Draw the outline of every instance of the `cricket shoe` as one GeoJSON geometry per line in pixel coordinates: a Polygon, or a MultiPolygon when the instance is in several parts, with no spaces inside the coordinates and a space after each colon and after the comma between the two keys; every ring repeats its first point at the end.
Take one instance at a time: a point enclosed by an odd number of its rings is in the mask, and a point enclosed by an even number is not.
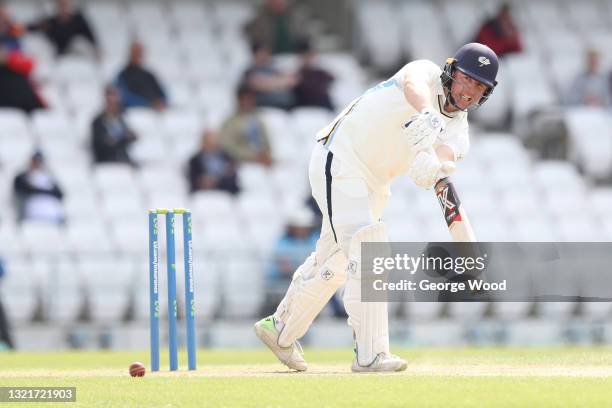
{"type": "Polygon", "coordinates": [[[305,371],[307,368],[307,364],[303,357],[303,351],[298,341],[295,341],[290,347],[281,347],[278,343],[279,331],[275,325],[273,316],[269,316],[255,323],[254,330],[259,339],[272,351],[279,360],[289,368],[299,371],[305,371]]]}
{"type": "Polygon", "coordinates": [[[354,372],[397,372],[406,370],[407,366],[407,361],[395,355],[384,353],[379,353],[371,364],[365,366],[359,365],[357,358],[353,361],[351,369],[354,372]]]}

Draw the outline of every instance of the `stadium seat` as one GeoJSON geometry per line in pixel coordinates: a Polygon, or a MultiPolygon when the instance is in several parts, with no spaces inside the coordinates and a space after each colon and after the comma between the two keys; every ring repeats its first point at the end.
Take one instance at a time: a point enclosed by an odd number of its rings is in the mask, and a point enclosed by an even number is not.
{"type": "Polygon", "coordinates": [[[586,1],[579,5],[571,3],[564,4],[565,8],[564,13],[572,27],[583,33],[596,30],[608,29],[608,21],[606,13],[607,9],[603,4],[596,1],[586,1]]]}
{"type": "Polygon", "coordinates": [[[121,220],[125,220],[136,219],[140,217],[145,217],[147,209],[142,200],[139,194],[129,193],[114,193],[112,194],[106,194],[102,196],[100,209],[103,217],[114,222],[121,220]]]}
{"type": "Polygon", "coordinates": [[[295,129],[299,132],[294,143],[298,144],[302,141],[311,141],[316,138],[316,134],[333,120],[334,116],[329,110],[322,108],[317,108],[303,107],[294,109],[289,120],[295,125],[295,129]]]}
{"type": "Polygon", "coordinates": [[[272,219],[279,216],[279,213],[282,213],[282,209],[278,208],[277,202],[271,195],[254,192],[249,193],[244,192],[238,197],[237,204],[239,215],[248,219],[256,218],[265,219],[272,219]]]}
{"type": "Polygon", "coordinates": [[[137,139],[130,147],[130,154],[132,159],[137,163],[141,165],[153,165],[162,163],[174,157],[168,153],[168,146],[160,135],[156,134],[147,134],[149,135],[137,139]]]}
{"type": "Polygon", "coordinates": [[[65,259],[55,259],[49,271],[49,279],[44,289],[44,292],[47,317],[51,323],[70,323],[75,322],[83,310],[85,299],[84,286],[82,276],[73,261],[65,259]]]}
{"type": "Polygon", "coordinates": [[[570,150],[569,154],[573,161],[580,165],[587,175],[595,177],[607,177],[612,169],[612,138],[610,138],[610,119],[607,111],[599,108],[578,107],[566,110],[565,118],[570,138],[570,150]]]}
{"type": "Polygon", "coordinates": [[[545,33],[547,30],[556,28],[561,29],[565,27],[566,22],[565,15],[562,11],[560,5],[556,2],[550,2],[543,0],[539,0],[537,1],[532,1],[526,9],[528,11],[530,19],[529,22],[532,26],[536,27],[541,33],[545,33]]]}
{"type": "Polygon", "coordinates": [[[78,263],[78,268],[84,279],[86,291],[88,297],[92,321],[111,323],[120,321],[125,314],[128,305],[129,297],[133,292],[135,276],[134,274],[136,270],[133,263],[121,258],[116,259],[100,258],[96,259],[91,257],[78,263]]]}
{"type": "Polygon", "coordinates": [[[559,28],[553,29],[549,27],[547,30],[547,34],[541,37],[544,52],[553,57],[561,54],[580,55],[585,51],[585,45],[580,36],[574,31],[564,28],[559,28]]]}
{"type": "Polygon", "coordinates": [[[96,83],[81,83],[71,82],[68,86],[66,92],[66,97],[70,106],[73,111],[81,111],[98,112],[102,109],[104,102],[103,87],[96,83]]]}
{"type": "Polygon", "coordinates": [[[45,138],[63,138],[71,140],[76,140],[76,132],[68,115],[61,111],[47,110],[40,110],[33,113],[32,118],[32,128],[39,140],[45,138]]]}
{"type": "Polygon", "coordinates": [[[224,84],[219,84],[203,83],[196,92],[196,99],[198,108],[203,110],[210,121],[212,127],[220,128],[224,120],[234,112],[235,106],[235,102],[234,89],[224,84]]]}
{"type": "Polygon", "coordinates": [[[359,43],[363,48],[360,53],[365,54],[375,68],[381,70],[388,70],[396,67],[401,60],[402,56],[402,48],[400,47],[401,27],[399,19],[395,18],[395,11],[391,3],[387,2],[363,2],[362,5],[355,10],[355,14],[356,33],[359,37],[359,43]],[[377,25],[381,29],[375,30],[370,29],[373,24],[377,25]]]}
{"type": "Polygon", "coordinates": [[[224,306],[222,310],[224,317],[233,318],[252,318],[258,315],[258,308],[262,303],[264,294],[263,281],[263,266],[256,258],[255,260],[248,257],[236,258],[222,266],[223,283],[225,298],[224,306]]]}
{"type": "Polygon", "coordinates": [[[448,312],[450,317],[462,321],[467,321],[471,322],[478,321],[483,318],[484,313],[486,312],[489,305],[487,302],[450,302],[448,305],[448,312]]]}
{"type": "Polygon", "coordinates": [[[534,178],[541,188],[548,190],[563,190],[567,192],[572,191],[578,193],[582,193],[584,188],[584,181],[572,164],[565,161],[551,161],[542,161],[536,164],[532,169],[534,178]]]}
{"type": "Polygon", "coordinates": [[[174,81],[170,83],[167,83],[166,88],[170,102],[170,104],[173,108],[177,108],[181,110],[186,110],[193,109],[195,103],[195,98],[194,85],[188,82],[184,81],[174,81]]]}
{"type": "Polygon", "coordinates": [[[566,102],[569,96],[568,93],[570,90],[575,77],[581,72],[584,66],[584,52],[572,53],[559,53],[555,54],[554,59],[550,65],[550,71],[552,79],[557,91],[561,97],[561,101],[566,102]]]}
{"type": "Polygon", "coordinates": [[[30,261],[24,257],[9,255],[4,261],[5,274],[0,285],[0,292],[3,305],[6,309],[9,321],[17,325],[26,324],[30,322],[40,301],[41,283],[45,281],[44,278],[33,273],[30,261]]]}
{"type": "Polygon", "coordinates": [[[448,26],[455,44],[462,44],[471,41],[481,25],[483,19],[487,18],[486,8],[476,2],[468,1],[447,1],[442,3],[441,11],[449,22],[448,26]],[[457,22],[461,22],[459,25],[457,22]]]}
{"type": "Polygon", "coordinates": [[[559,236],[561,241],[570,242],[594,242],[605,241],[607,237],[604,231],[594,222],[594,218],[588,215],[588,208],[584,208],[582,212],[577,209],[574,214],[567,212],[559,217],[556,226],[559,231],[559,236]]]}
{"type": "Polygon", "coordinates": [[[256,163],[242,163],[238,168],[238,182],[243,192],[267,194],[265,193],[271,193],[274,187],[273,183],[270,180],[272,170],[256,163]]]}
{"type": "Polygon", "coordinates": [[[254,8],[252,4],[239,2],[221,2],[217,3],[214,3],[212,11],[213,11],[217,21],[223,21],[225,26],[224,29],[229,30],[234,30],[239,31],[242,26],[254,16],[254,8]]]}
{"type": "Polygon", "coordinates": [[[102,254],[101,256],[107,256],[115,249],[109,236],[107,226],[101,221],[93,221],[86,219],[76,219],[68,223],[67,228],[67,244],[70,249],[82,256],[88,256],[102,254]]]}
{"type": "Polygon", "coordinates": [[[610,211],[612,207],[612,188],[606,187],[602,187],[600,188],[593,189],[588,193],[587,199],[590,205],[591,211],[598,215],[605,217],[609,217],[610,211]]]}
{"type": "Polygon", "coordinates": [[[190,138],[194,135],[200,135],[204,126],[204,120],[202,115],[193,111],[187,111],[183,109],[171,109],[164,112],[161,117],[161,127],[165,137],[178,142],[188,137],[190,138]]]}
{"type": "Polygon", "coordinates": [[[203,191],[194,193],[191,197],[190,207],[194,213],[199,213],[204,222],[208,219],[221,219],[234,218],[238,216],[237,211],[233,197],[229,193],[220,191],[203,191]]]}
{"type": "Polygon", "coordinates": [[[93,62],[83,58],[68,56],[61,59],[59,61],[56,65],[53,72],[54,79],[57,83],[65,85],[71,83],[83,83],[90,84],[94,83],[101,85],[101,79],[99,70],[97,65],[93,62]]]}
{"type": "Polygon", "coordinates": [[[125,119],[127,123],[138,136],[142,138],[159,136],[161,127],[160,122],[160,115],[152,109],[144,108],[129,108],[125,114],[125,119]]]}
{"type": "Polygon", "coordinates": [[[406,304],[406,311],[407,317],[409,321],[420,322],[425,322],[434,321],[439,318],[443,309],[445,304],[441,302],[419,302],[413,301],[406,304]]]}
{"type": "Polygon", "coordinates": [[[111,236],[114,244],[117,249],[119,254],[124,255],[141,255],[148,251],[148,247],[146,243],[148,239],[148,228],[146,216],[144,213],[140,219],[134,219],[130,221],[126,220],[121,220],[112,224],[111,229],[111,236]]]}
{"type": "Polygon", "coordinates": [[[23,241],[24,245],[31,253],[42,254],[62,254],[68,250],[66,236],[64,228],[58,226],[47,222],[37,221],[26,221],[22,223],[21,228],[23,235],[23,241]]]}
{"type": "Polygon", "coordinates": [[[555,242],[559,240],[559,236],[556,228],[548,221],[543,218],[533,218],[521,217],[514,219],[515,223],[514,227],[517,234],[516,241],[521,242],[555,242]]]}
{"type": "Polygon", "coordinates": [[[187,27],[196,29],[207,27],[210,22],[208,5],[195,1],[183,1],[179,2],[172,2],[169,6],[170,10],[169,11],[174,23],[176,27],[183,28],[187,27]]]}
{"type": "Polygon", "coordinates": [[[81,190],[78,187],[73,190],[72,188],[68,189],[68,193],[64,202],[64,207],[68,221],[70,222],[89,219],[95,214],[99,214],[98,202],[93,192],[83,193],[88,190],[81,190]],[[69,193],[75,191],[74,195],[69,193]],[[80,194],[76,192],[80,191],[80,194]]]}
{"type": "Polygon", "coordinates": [[[272,222],[268,219],[259,217],[246,220],[246,227],[247,237],[252,244],[253,247],[258,251],[259,255],[265,259],[271,255],[276,244],[285,232],[285,227],[284,216],[272,222]]]}
{"type": "MultiPolygon", "coordinates": [[[[54,51],[51,44],[49,42],[42,34],[31,34],[23,37],[22,42],[23,49],[37,61],[35,69],[36,71],[42,65],[46,65],[52,61],[54,57],[54,51]]],[[[25,2],[14,2],[14,4],[19,3],[27,3],[25,2]]],[[[18,20],[19,21],[28,21],[26,20],[18,20]]]]}
{"type": "Polygon", "coordinates": [[[104,193],[115,192],[120,193],[124,191],[135,191],[139,189],[135,178],[134,171],[128,164],[103,163],[105,164],[97,164],[93,171],[93,179],[97,188],[104,193]]]}
{"type": "Polygon", "coordinates": [[[446,59],[452,55],[455,50],[455,41],[451,42],[447,40],[445,31],[441,25],[437,24],[429,24],[430,21],[436,21],[439,17],[440,12],[433,4],[426,2],[412,2],[408,3],[403,3],[399,11],[400,21],[406,33],[405,39],[402,41],[404,54],[410,56],[414,59],[428,59],[441,65],[446,59]]]}
{"type": "Polygon", "coordinates": [[[33,140],[27,137],[14,139],[9,142],[0,136],[3,142],[0,151],[0,162],[2,165],[3,171],[10,172],[14,177],[17,171],[22,171],[27,165],[31,157],[35,150],[35,144],[33,140]]]}
{"type": "Polygon", "coordinates": [[[19,139],[28,138],[30,135],[28,127],[28,118],[25,113],[20,110],[11,108],[0,108],[0,138],[4,139],[9,138],[17,140],[19,139]]]}

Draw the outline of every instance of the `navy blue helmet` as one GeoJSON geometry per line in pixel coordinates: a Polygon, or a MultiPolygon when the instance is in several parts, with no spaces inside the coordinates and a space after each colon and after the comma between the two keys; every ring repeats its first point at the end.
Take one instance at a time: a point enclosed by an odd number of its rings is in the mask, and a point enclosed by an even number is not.
{"type": "Polygon", "coordinates": [[[499,65],[498,58],[494,51],[482,44],[478,43],[468,43],[460,48],[452,58],[448,58],[440,78],[443,86],[448,92],[448,100],[453,106],[457,107],[450,91],[453,79],[453,74],[457,69],[466,75],[486,85],[488,89],[484,93],[482,97],[475,106],[476,108],[482,105],[488,98],[497,84],[496,77],[499,65]]]}

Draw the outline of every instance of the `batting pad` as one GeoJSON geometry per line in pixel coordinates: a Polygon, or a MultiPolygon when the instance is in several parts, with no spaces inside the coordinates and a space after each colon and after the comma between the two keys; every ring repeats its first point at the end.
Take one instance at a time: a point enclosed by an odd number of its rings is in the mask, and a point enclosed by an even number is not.
{"type": "Polygon", "coordinates": [[[278,338],[278,344],[282,347],[288,347],[305,334],[313,321],[336,291],[346,280],[346,270],[348,261],[342,251],[338,250],[321,265],[317,264],[315,252],[311,254],[301,266],[295,272],[290,286],[284,298],[279,305],[274,315],[275,320],[285,323],[278,338]]]}
{"type": "MultiPolygon", "coordinates": [[[[349,274],[343,298],[346,311],[349,315],[348,324],[353,328],[356,345],[355,350],[358,364],[362,366],[367,366],[373,363],[377,355],[381,353],[389,353],[388,311],[386,302],[361,302],[361,243],[366,242],[388,242],[388,236],[386,226],[382,221],[367,226],[359,230],[352,238],[349,251],[349,274]]],[[[383,256],[387,254],[379,254],[383,256]]]]}

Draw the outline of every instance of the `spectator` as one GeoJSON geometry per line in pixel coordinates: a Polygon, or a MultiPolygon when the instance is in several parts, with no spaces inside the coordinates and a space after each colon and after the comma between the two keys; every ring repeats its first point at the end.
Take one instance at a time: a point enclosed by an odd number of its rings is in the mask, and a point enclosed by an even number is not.
{"type": "Polygon", "coordinates": [[[101,55],[96,38],[85,16],[78,10],[73,8],[71,0],[56,0],[55,2],[57,11],[55,15],[50,16],[34,22],[28,25],[28,30],[41,32],[46,36],[53,45],[58,56],[62,56],[69,53],[75,39],[81,37],[90,43],[97,58],[100,59],[101,55]]]}
{"type": "Polygon", "coordinates": [[[134,41],[131,45],[128,63],[119,74],[117,80],[117,85],[120,91],[123,106],[127,108],[132,107],[150,107],[160,111],[166,108],[167,102],[166,94],[160,83],[154,74],[144,67],[144,47],[142,43],[138,41],[134,41]]]}
{"type": "Polygon", "coordinates": [[[600,56],[597,50],[591,49],[586,52],[585,59],[585,70],[577,75],[572,82],[567,95],[567,102],[571,105],[582,105],[607,107],[610,103],[610,88],[605,74],[600,69],[600,56]]]}
{"type": "Polygon", "coordinates": [[[329,89],[334,79],[331,74],[315,65],[316,53],[311,46],[309,42],[303,41],[298,47],[301,60],[301,67],[298,73],[299,81],[294,91],[295,95],[295,107],[320,107],[333,110],[333,107],[329,93],[329,89]]]}
{"type": "Polygon", "coordinates": [[[296,42],[296,38],[301,37],[301,33],[296,30],[306,26],[302,23],[300,23],[296,17],[295,9],[289,6],[286,0],[266,0],[259,11],[258,15],[246,25],[245,29],[246,33],[252,44],[258,43],[267,45],[274,54],[295,52],[296,42]]]}
{"type": "MultiPolygon", "coordinates": [[[[272,257],[272,261],[266,272],[266,304],[264,308],[273,310],[265,310],[262,312],[273,312],[290,283],[294,272],[301,265],[301,261],[315,249],[319,233],[314,227],[315,221],[312,211],[307,208],[301,208],[292,213],[288,220],[285,232],[275,245],[272,257]]],[[[344,316],[343,308],[335,297],[332,297],[331,303],[336,316],[344,316]]]]}
{"type": "Polygon", "coordinates": [[[94,160],[97,163],[111,162],[126,163],[131,165],[135,165],[128,152],[128,146],[136,140],[137,136],[128,127],[123,117],[119,91],[114,86],[108,86],[105,91],[105,106],[103,110],[94,120],[92,124],[92,145],[94,160]]]}
{"type": "MultiPolygon", "coordinates": [[[[11,335],[11,330],[9,324],[7,315],[5,311],[1,297],[3,291],[0,291],[0,351],[6,348],[11,349],[15,348],[11,335]]],[[[3,277],[5,273],[4,263],[0,258],[0,282],[3,277]]]]}
{"type": "Polygon", "coordinates": [[[267,166],[272,165],[271,150],[267,131],[263,122],[256,113],[255,98],[254,92],[249,88],[245,86],[241,86],[238,91],[238,111],[223,123],[219,143],[223,150],[228,153],[231,158],[237,162],[255,162],[267,166]]]}
{"type": "Polygon", "coordinates": [[[43,100],[38,94],[29,76],[33,68],[33,61],[17,50],[10,51],[0,44],[0,107],[16,108],[29,113],[36,109],[44,108],[45,104],[43,100]]]}
{"type": "Polygon", "coordinates": [[[498,57],[513,53],[518,53],[522,51],[522,45],[519,32],[511,14],[510,4],[504,3],[501,6],[496,16],[486,21],[480,28],[474,41],[488,46],[496,53],[498,57]]]}
{"type": "Polygon", "coordinates": [[[200,149],[189,161],[189,172],[190,192],[205,190],[221,190],[236,194],[239,190],[237,183],[236,166],[230,156],[219,147],[218,142],[219,135],[214,131],[208,130],[204,132],[200,149]]]}
{"type": "Polygon", "coordinates": [[[286,109],[292,108],[294,102],[294,98],[292,90],[298,81],[298,77],[293,74],[286,74],[279,71],[272,65],[270,51],[264,44],[256,44],[252,47],[253,57],[253,63],[245,72],[243,78],[243,82],[256,92],[256,105],[286,109]]]}
{"type": "Polygon", "coordinates": [[[35,152],[31,158],[28,168],[23,172],[17,175],[14,181],[14,191],[17,205],[18,221],[29,220],[37,220],[50,222],[59,224],[64,222],[64,212],[62,203],[63,195],[62,191],[54,178],[45,165],[44,158],[40,152],[35,152]]]}
{"type": "Polygon", "coordinates": [[[11,17],[3,0],[0,3],[0,45],[4,46],[7,49],[12,51],[21,49],[21,45],[20,40],[24,33],[24,27],[14,21],[11,17]]]}

